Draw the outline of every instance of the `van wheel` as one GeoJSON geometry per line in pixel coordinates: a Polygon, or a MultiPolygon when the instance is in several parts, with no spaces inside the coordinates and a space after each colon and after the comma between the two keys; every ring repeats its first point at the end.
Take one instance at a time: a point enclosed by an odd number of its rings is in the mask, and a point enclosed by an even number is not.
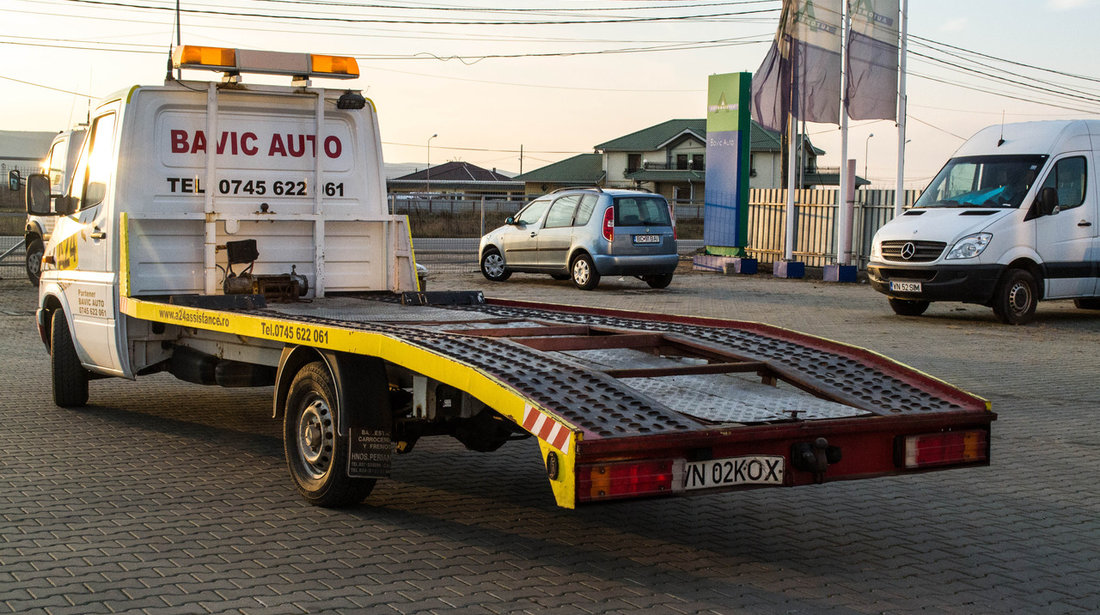
{"type": "Polygon", "coordinates": [[[1004,324],[1021,325],[1031,321],[1035,312],[1037,300],[1037,284],[1035,279],[1028,271],[1020,269],[1013,269],[1008,272],[997,288],[993,298],[992,307],[997,318],[1004,324]]]}
{"type": "Polygon", "coordinates": [[[41,264],[44,253],[44,246],[42,240],[37,238],[31,240],[26,246],[26,271],[29,281],[36,287],[39,283],[41,271],[41,264]]]}
{"type": "Polygon", "coordinates": [[[582,253],[575,257],[570,268],[572,279],[576,287],[582,290],[591,290],[596,288],[600,280],[600,275],[596,269],[590,256],[582,253]]]}
{"type": "Polygon", "coordinates": [[[338,433],[335,412],[336,393],[332,378],[324,364],[318,360],[304,365],[291,382],[284,411],[284,452],[290,473],[300,494],[311,504],[324,507],[339,507],[359,504],[373,489],[377,480],[348,477],[346,473],[349,451],[348,437],[338,433]]]}
{"type": "Polygon", "coordinates": [[[64,312],[61,308],[54,310],[51,321],[51,367],[53,399],[57,406],[69,408],[86,406],[89,395],[88,383],[89,379],[87,370],[82,366],[77,355],[64,312]]]}
{"type": "Polygon", "coordinates": [[[673,274],[659,274],[655,275],[648,275],[642,276],[642,280],[646,282],[652,289],[662,289],[669,286],[673,278],[673,274]]]}
{"type": "Polygon", "coordinates": [[[890,297],[888,300],[890,306],[897,315],[908,316],[919,316],[923,314],[930,305],[930,301],[920,300],[907,300],[890,297]]]}
{"type": "Polygon", "coordinates": [[[1074,299],[1075,308],[1089,310],[1100,310],[1100,298],[1094,298],[1080,298],[1074,299]]]}
{"type": "Polygon", "coordinates": [[[513,273],[506,268],[504,259],[499,252],[494,248],[490,248],[483,254],[480,265],[481,270],[485,278],[491,281],[500,282],[507,280],[513,273]]]}

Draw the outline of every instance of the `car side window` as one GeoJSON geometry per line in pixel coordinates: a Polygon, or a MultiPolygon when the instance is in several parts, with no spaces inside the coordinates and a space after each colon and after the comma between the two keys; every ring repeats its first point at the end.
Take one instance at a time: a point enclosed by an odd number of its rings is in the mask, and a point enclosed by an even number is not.
{"type": "Polygon", "coordinates": [[[1087,170],[1086,160],[1082,155],[1058,160],[1044,182],[1042,188],[1054,188],[1058,195],[1058,207],[1063,210],[1080,206],[1084,201],[1086,188],[1087,170]]]}
{"type": "Polygon", "coordinates": [[[529,225],[537,223],[551,202],[547,198],[534,201],[522,210],[515,218],[516,225],[529,225]]]}
{"type": "Polygon", "coordinates": [[[49,177],[52,194],[58,194],[62,193],[64,189],[63,182],[64,174],[65,154],[68,149],[68,138],[57,142],[51,149],[43,170],[49,177]]]}
{"type": "Polygon", "coordinates": [[[570,195],[561,197],[554,201],[548,213],[544,228],[554,228],[571,226],[577,204],[580,199],[580,195],[570,195]]]}
{"type": "Polygon", "coordinates": [[[596,194],[586,194],[581,197],[580,203],[577,208],[573,224],[575,226],[583,226],[587,225],[595,208],[598,198],[596,194]]]}
{"type": "Polygon", "coordinates": [[[106,196],[107,184],[111,175],[114,144],[114,131],[116,115],[112,113],[97,118],[93,124],[91,136],[85,144],[70,192],[70,197],[75,201],[73,211],[90,208],[102,202],[106,196]]]}

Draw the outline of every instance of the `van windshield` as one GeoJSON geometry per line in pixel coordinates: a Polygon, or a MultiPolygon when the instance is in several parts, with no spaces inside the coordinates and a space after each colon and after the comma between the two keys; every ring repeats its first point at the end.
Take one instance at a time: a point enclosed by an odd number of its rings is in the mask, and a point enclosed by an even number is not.
{"type": "Polygon", "coordinates": [[[932,181],[913,207],[979,207],[1018,208],[1031,187],[1048,156],[1044,155],[1003,155],[999,156],[972,156],[951,159],[932,181]]]}

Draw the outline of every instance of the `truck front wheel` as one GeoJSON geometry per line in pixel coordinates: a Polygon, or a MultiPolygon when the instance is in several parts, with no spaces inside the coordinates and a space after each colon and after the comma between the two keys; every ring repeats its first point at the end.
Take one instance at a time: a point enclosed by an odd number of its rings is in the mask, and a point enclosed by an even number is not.
{"type": "Polygon", "coordinates": [[[33,285],[38,286],[41,272],[41,264],[44,253],[44,245],[41,239],[36,238],[31,240],[26,245],[26,255],[25,266],[27,275],[29,280],[33,285]]]}
{"type": "Polygon", "coordinates": [[[931,302],[924,300],[909,300],[890,297],[888,300],[890,306],[897,315],[908,316],[920,316],[926,311],[931,302]]]}
{"type": "Polygon", "coordinates": [[[1038,298],[1038,286],[1035,279],[1028,271],[1021,269],[1011,269],[998,286],[993,298],[992,307],[996,316],[1004,324],[1021,325],[1031,321],[1034,315],[1038,298]]]}
{"type": "Polygon", "coordinates": [[[322,362],[316,361],[304,365],[291,382],[284,412],[284,451],[290,473],[300,494],[311,504],[324,507],[339,507],[357,504],[370,494],[377,482],[373,479],[352,478],[347,476],[349,446],[348,437],[338,432],[335,413],[336,393],[332,377],[322,362]]]}
{"type": "Polygon", "coordinates": [[[85,406],[89,397],[88,380],[88,372],[79,361],[68,325],[64,311],[59,308],[53,311],[51,319],[51,369],[53,398],[56,405],[69,408],[85,406]]]}

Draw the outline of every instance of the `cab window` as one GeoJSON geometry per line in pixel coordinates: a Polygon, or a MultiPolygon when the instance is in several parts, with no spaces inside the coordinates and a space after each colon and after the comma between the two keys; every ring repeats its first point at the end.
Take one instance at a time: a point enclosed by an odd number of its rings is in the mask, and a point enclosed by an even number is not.
{"type": "Polygon", "coordinates": [[[49,154],[44,162],[43,172],[49,177],[50,185],[52,194],[59,194],[63,193],[65,186],[63,186],[64,174],[64,166],[66,163],[66,154],[68,150],[68,139],[64,139],[54,144],[49,154]]]}
{"type": "Polygon", "coordinates": [[[551,202],[547,199],[540,199],[533,202],[526,207],[515,217],[514,221],[516,225],[528,225],[537,223],[551,202]]]}
{"type": "Polygon", "coordinates": [[[92,126],[90,138],[86,141],[69,195],[72,201],[72,211],[90,208],[102,202],[106,195],[107,187],[113,168],[114,131],[116,115],[112,113],[97,118],[92,126]]]}
{"type": "Polygon", "coordinates": [[[580,195],[571,195],[562,197],[556,200],[550,208],[544,228],[566,227],[572,225],[574,214],[577,208],[577,204],[580,199],[580,195]]]}
{"type": "Polygon", "coordinates": [[[1076,156],[1058,160],[1044,182],[1042,188],[1054,188],[1058,195],[1058,207],[1063,210],[1080,206],[1084,201],[1087,175],[1085,158],[1081,156],[1076,156]]]}

